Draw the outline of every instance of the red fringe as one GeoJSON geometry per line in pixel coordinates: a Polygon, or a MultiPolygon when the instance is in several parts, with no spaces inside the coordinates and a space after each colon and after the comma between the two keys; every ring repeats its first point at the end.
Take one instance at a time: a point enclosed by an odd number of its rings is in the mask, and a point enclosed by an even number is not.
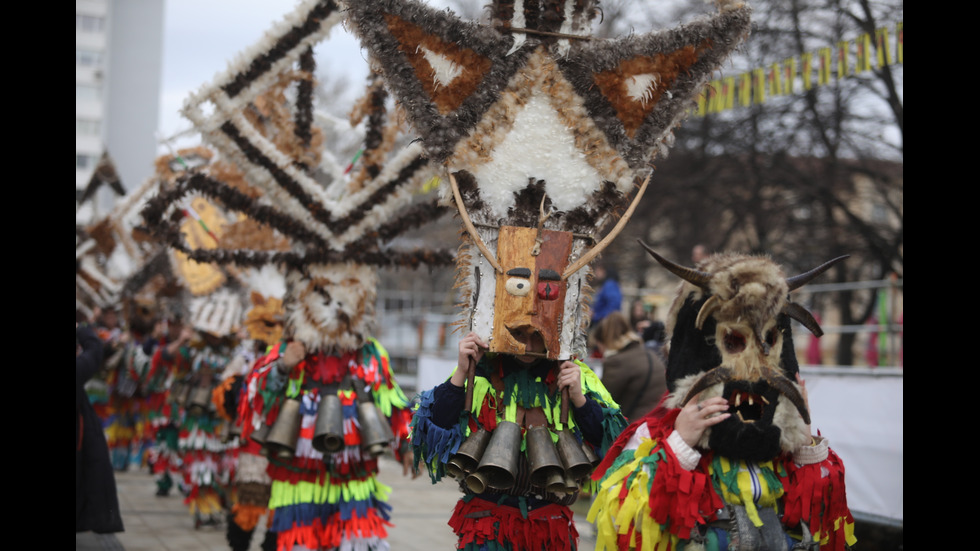
{"type": "Polygon", "coordinates": [[[828,459],[820,463],[798,466],[793,461],[785,461],[787,476],[781,480],[786,491],[785,499],[784,525],[795,526],[802,521],[806,521],[812,534],[819,531],[821,538],[829,538],[829,543],[820,548],[838,551],[843,551],[847,546],[845,525],[853,524],[854,520],[846,504],[845,471],[843,463],[833,450],[829,451],[828,459]],[[828,471],[826,476],[821,475],[822,468],[828,471]],[[843,522],[835,529],[835,524],[839,520],[843,522]]]}
{"type": "Polygon", "coordinates": [[[342,521],[339,512],[331,515],[325,527],[319,519],[315,519],[311,525],[305,526],[294,526],[287,530],[279,533],[278,544],[278,551],[290,551],[293,547],[298,545],[310,549],[338,549],[343,541],[358,538],[365,538],[377,537],[381,539],[386,539],[388,535],[386,527],[393,525],[376,514],[373,510],[368,510],[367,517],[358,517],[355,513],[349,521],[342,521]]]}
{"type": "Polygon", "coordinates": [[[518,508],[503,506],[478,498],[473,498],[467,502],[462,500],[458,502],[448,523],[459,537],[458,549],[471,544],[480,545],[490,542],[497,542],[515,551],[537,551],[541,549],[547,549],[555,551],[571,551],[577,547],[579,537],[573,521],[573,513],[568,507],[556,504],[550,504],[528,512],[525,519],[518,508]],[[475,513],[482,513],[489,510],[490,515],[477,518],[470,518],[475,513]]]}

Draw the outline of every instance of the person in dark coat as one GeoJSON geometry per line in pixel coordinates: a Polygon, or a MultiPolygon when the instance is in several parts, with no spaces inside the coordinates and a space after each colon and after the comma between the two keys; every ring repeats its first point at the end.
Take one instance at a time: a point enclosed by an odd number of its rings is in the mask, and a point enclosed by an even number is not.
{"type": "Polygon", "coordinates": [[[592,336],[593,343],[600,353],[602,360],[602,383],[620,406],[625,416],[631,421],[643,416],[657,405],[667,390],[665,364],[658,354],[645,346],[641,338],[631,327],[625,316],[620,312],[612,312],[599,323],[592,336]]]}
{"type": "Polygon", "coordinates": [[[114,476],[107,445],[101,422],[90,402],[84,388],[85,383],[101,369],[103,360],[103,343],[90,326],[76,324],[76,532],[92,531],[99,534],[120,532],[124,531],[114,476]]]}

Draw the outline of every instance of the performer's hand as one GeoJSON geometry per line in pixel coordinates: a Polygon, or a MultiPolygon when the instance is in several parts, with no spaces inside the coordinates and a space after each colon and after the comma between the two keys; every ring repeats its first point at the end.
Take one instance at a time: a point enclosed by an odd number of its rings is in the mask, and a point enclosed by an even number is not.
{"type": "Polygon", "coordinates": [[[451,378],[452,384],[458,387],[464,387],[471,359],[474,365],[480,361],[489,346],[474,332],[470,332],[460,340],[458,347],[459,351],[457,367],[451,378]]]}
{"type": "Polygon", "coordinates": [[[709,398],[703,401],[700,400],[701,394],[699,393],[682,408],[675,422],[675,428],[682,438],[690,447],[694,448],[706,429],[727,419],[731,414],[727,413],[728,401],[722,397],[709,398]]]}
{"type": "Polygon", "coordinates": [[[282,362],[287,371],[292,370],[306,355],[305,345],[298,341],[290,341],[287,346],[282,356],[282,362]]]}
{"type": "Polygon", "coordinates": [[[402,455],[403,476],[408,476],[410,472],[412,479],[418,478],[421,474],[420,470],[415,469],[414,464],[414,453],[410,447],[402,455]]]}
{"type": "Polygon", "coordinates": [[[558,379],[558,388],[561,390],[567,387],[569,390],[569,396],[572,403],[577,407],[581,407],[585,404],[586,399],[582,391],[581,382],[581,371],[578,365],[570,361],[565,361],[561,364],[558,379]]]}

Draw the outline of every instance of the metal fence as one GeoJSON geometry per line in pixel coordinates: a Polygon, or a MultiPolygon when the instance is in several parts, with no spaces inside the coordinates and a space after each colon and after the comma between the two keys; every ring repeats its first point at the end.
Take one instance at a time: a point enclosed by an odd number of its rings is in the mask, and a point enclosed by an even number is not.
{"type": "MultiPolygon", "coordinates": [[[[794,340],[802,365],[846,368],[855,367],[902,367],[904,347],[903,310],[903,282],[900,278],[839,284],[811,284],[794,293],[793,300],[806,306],[817,316],[825,335],[817,340],[799,324],[794,324],[794,340]],[[843,325],[838,322],[840,316],[834,312],[835,302],[832,295],[843,291],[865,294],[859,300],[876,300],[875,315],[861,325],[843,325]],[[835,366],[833,361],[842,334],[856,334],[853,349],[855,363],[850,366],[835,366]]],[[[455,359],[457,342],[462,336],[454,323],[460,319],[454,291],[432,292],[380,290],[377,303],[378,337],[390,354],[394,369],[405,386],[411,388],[417,369],[418,357],[424,355],[455,359]]],[[[651,296],[665,297],[665,291],[660,289],[624,289],[623,312],[636,300],[651,296]]]]}

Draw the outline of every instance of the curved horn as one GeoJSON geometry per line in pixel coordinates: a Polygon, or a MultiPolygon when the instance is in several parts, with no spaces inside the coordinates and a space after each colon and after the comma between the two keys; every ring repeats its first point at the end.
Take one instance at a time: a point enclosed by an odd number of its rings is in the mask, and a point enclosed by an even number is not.
{"type": "Polygon", "coordinates": [[[797,388],[789,379],[781,375],[767,372],[764,376],[765,381],[772,387],[777,389],[782,395],[786,396],[797,409],[804,421],[808,425],[812,423],[806,402],[797,388]]]}
{"type": "Polygon", "coordinates": [[[562,276],[562,280],[565,280],[580,269],[589,263],[605,248],[609,245],[612,241],[622,230],[631,217],[644,193],[650,178],[649,174],[641,185],[628,209],[619,220],[614,228],[596,245],[574,263],[566,269],[562,276]]]}
{"type": "Polygon", "coordinates": [[[724,367],[716,367],[708,372],[695,382],[680,405],[682,407],[698,394],[704,390],[718,383],[726,382],[734,378],[733,372],[730,368],[724,367]]]}
{"type": "Polygon", "coordinates": [[[821,337],[824,333],[818,323],[809,311],[797,303],[789,302],[783,307],[782,312],[791,318],[799,322],[817,337],[821,337]]]}
{"type": "Polygon", "coordinates": [[[497,273],[503,273],[504,270],[490,253],[482,239],[481,239],[469,217],[459,191],[457,183],[452,173],[449,173],[449,179],[454,197],[460,214],[467,231],[474,240],[478,248],[497,273]]]}
{"type": "Polygon", "coordinates": [[[834,265],[848,258],[851,255],[842,255],[823,264],[807,272],[786,279],[786,281],[789,286],[789,291],[792,291],[801,287],[827,270],[834,265]]]}
{"type": "Polygon", "coordinates": [[[695,324],[696,328],[700,330],[702,328],[704,321],[722,306],[722,300],[716,295],[711,295],[701,308],[697,316],[695,324]]]}
{"type": "Polygon", "coordinates": [[[713,274],[678,265],[662,257],[642,241],[638,239],[638,242],[662,265],[671,272],[683,279],[703,289],[706,289],[713,274]]]}

